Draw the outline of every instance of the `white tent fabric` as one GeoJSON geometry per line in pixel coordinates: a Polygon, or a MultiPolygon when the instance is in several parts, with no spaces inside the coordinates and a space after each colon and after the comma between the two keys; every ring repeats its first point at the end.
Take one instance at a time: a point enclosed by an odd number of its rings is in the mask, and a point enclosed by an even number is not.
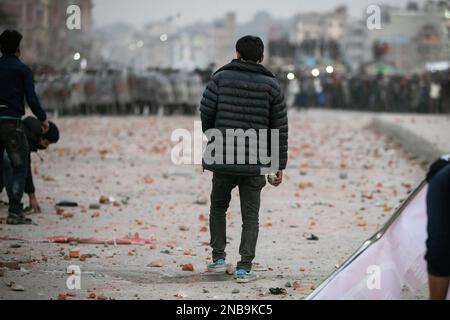
{"type": "Polygon", "coordinates": [[[337,300],[342,299],[349,300],[402,300],[402,286],[406,285],[413,290],[424,288],[427,283],[427,277],[426,262],[424,258],[426,249],[425,242],[427,237],[426,228],[427,217],[426,212],[426,201],[427,187],[424,182],[410,197],[391,219],[384,228],[370,239],[307,298],[309,300],[337,300]]]}

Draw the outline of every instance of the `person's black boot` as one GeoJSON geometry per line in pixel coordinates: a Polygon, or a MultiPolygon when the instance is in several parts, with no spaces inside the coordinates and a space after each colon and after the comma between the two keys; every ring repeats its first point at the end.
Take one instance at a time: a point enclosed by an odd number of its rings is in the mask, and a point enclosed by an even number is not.
{"type": "Polygon", "coordinates": [[[15,214],[9,213],[7,220],[7,224],[12,225],[29,225],[33,224],[33,223],[32,219],[25,217],[25,215],[23,214],[15,214]]]}
{"type": "Polygon", "coordinates": [[[28,206],[24,208],[22,212],[25,215],[30,215],[34,213],[33,207],[32,209],[30,206],[28,206]]]}

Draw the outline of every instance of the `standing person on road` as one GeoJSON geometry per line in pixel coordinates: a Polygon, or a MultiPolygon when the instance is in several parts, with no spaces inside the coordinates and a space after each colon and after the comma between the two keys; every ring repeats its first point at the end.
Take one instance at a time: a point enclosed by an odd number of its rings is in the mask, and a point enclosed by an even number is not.
{"type": "Polygon", "coordinates": [[[21,118],[25,115],[24,100],[26,100],[32,111],[41,123],[43,132],[47,133],[49,126],[46,113],[42,108],[35,92],[32,73],[29,67],[19,60],[20,54],[20,43],[23,36],[16,31],[6,30],[0,36],[0,49],[2,53],[0,60],[0,172],[3,172],[2,165],[4,151],[6,151],[12,166],[12,176],[11,197],[9,200],[9,214],[7,219],[7,223],[16,225],[21,224],[32,224],[31,219],[24,217],[22,199],[23,196],[28,165],[29,149],[21,118]]]}
{"type": "MultiPolygon", "coordinates": [[[[210,215],[211,246],[213,250],[213,261],[208,267],[209,272],[226,272],[226,214],[231,198],[231,192],[235,187],[239,187],[242,218],[243,222],[240,249],[241,260],[237,263],[236,280],[241,283],[256,280],[256,275],[252,270],[252,262],[255,256],[259,227],[259,215],[261,191],[266,185],[265,176],[262,172],[263,165],[258,158],[257,164],[245,161],[245,165],[235,160],[236,140],[228,141],[225,136],[229,130],[236,131],[278,130],[279,136],[277,143],[279,158],[276,176],[268,182],[278,187],[283,181],[283,171],[286,167],[288,146],[288,123],[287,112],[283,94],[279,84],[272,73],[260,64],[264,61],[264,44],[260,38],[252,36],[247,36],[240,39],[236,44],[237,58],[217,71],[213,76],[204,93],[200,108],[203,131],[208,135],[209,145],[213,142],[207,131],[215,130],[220,132],[224,143],[224,154],[228,156],[221,162],[209,163],[204,155],[203,164],[204,168],[213,172],[210,215]],[[229,161],[230,152],[231,156],[233,161],[229,161]]],[[[247,161],[252,156],[247,146],[244,152],[247,161]]],[[[262,148],[263,142],[259,135],[258,148],[262,148]]]]}

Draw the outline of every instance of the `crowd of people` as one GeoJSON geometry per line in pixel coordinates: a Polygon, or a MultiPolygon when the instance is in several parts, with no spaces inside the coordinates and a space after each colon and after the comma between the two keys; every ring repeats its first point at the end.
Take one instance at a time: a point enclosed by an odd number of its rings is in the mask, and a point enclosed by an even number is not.
{"type": "Polygon", "coordinates": [[[390,76],[381,74],[371,76],[367,75],[358,75],[347,77],[333,74],[322,77],[305,76],[288,85],[287,95],[291,97],[290,104],[298,108],[313,107],[325,107],[335,109],[345,109],[366,111],[389,112],[438,113],[450,114],[450,70],[433,73],[426,73],[421,75],[405,76],[394,75],[390,76]]]}
{"type": "Polygon", "coordinates": [[[144,114],[148,109],[148,114],[157,114],[160,109],[167,115],[176,114],[195,114],[200,100],[203,86],[201,75],[196,72],[191,72],[175,70],[161,70],[157,69],[134,72],[128,70],[102,68],[69,72],[57,72],[45,73],[35,76],[36,91],[44,107],[48,110],[57,111],[59,115],[114,114],[144,114]]]}

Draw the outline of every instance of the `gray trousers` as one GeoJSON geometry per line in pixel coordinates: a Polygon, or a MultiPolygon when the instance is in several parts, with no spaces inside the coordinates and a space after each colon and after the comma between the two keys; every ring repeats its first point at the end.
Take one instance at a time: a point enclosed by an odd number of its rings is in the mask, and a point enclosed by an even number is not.
{"type": "Polygon", "coordinates": [[[265,187],[266,183],[265,176],[248,177],[246,176],[237,176],[214,173],[211,197],[210,220],[211,246],[213,250],[213,261],[226,258],[225,250],[227,241],[226,236],[226,213],[229,207],[232,190],[237,186],[239,188],[241,212],[243,221],[240,247],[239,252],[242,260],[238,262],[237,267],[245,270],[250,271],[252,267],[252,262],[255,257],[256,247],[259,230],[259,214],[261,190],[265,187]]]}

